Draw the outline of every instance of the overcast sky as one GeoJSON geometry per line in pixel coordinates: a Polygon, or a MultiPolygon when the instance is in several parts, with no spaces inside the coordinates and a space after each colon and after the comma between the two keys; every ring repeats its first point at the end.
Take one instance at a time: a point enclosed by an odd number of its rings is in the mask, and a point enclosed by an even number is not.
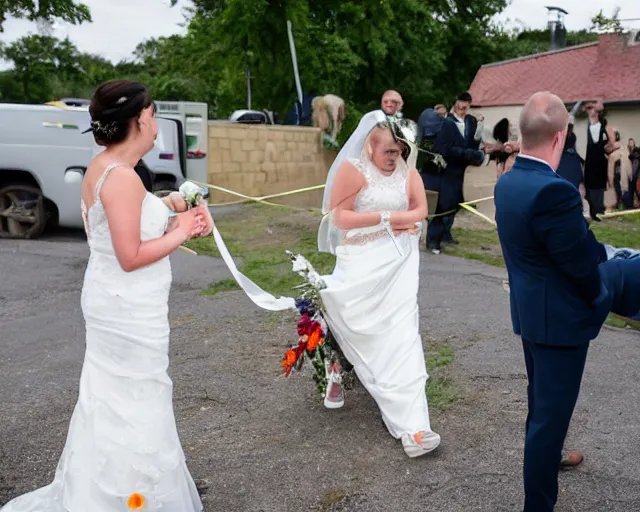
{"type": "MultiPolygon", "coordinates": [[[[180,0],[175,8],[169,7],[169,0],[82,0],[91,10],[93,22],[75,26],[57,23],[52,34],[61,38],[68,36],[82,52],[102,55],[114,62],[130,57],[137,44],[145,39],[179,33],[185,29],[179,25],[184,21],[181,9],[189,0],[180,0]]],[[[547,12],[544,6],[550,4],[559,6],[570,12],[566,19],[566,25],[571,31],[590,27],[590,18],[600,10],[601,0],[520,0],[513,0],[507,10],[499,16],[500,20],[524,25],[530,28],[544,28],[547,20],[547,12]]],[[[0,33],[0,41],[10,42],[31,32],[37,32],[38,28],[36,24],[21,20],[8,19],[4,27],[4,33],[0,33]]],[[[621,18],[640,18],[640,0],[615,0],[607,5],[617,5],[621,7],[621,18]]],[[[629,24],[636,28],[640,28],[640,20],[629,24]]],[[[610,15],[612,8],[608,7],[604,14],[610,15]]]]}

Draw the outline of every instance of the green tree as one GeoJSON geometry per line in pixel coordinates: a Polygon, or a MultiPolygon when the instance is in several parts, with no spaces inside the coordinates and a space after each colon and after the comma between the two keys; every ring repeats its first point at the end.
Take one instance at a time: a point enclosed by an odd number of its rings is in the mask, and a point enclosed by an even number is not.
{"type": "Polygon", "coordinates": [[[591,20],[592,24],[591,29],[598,32],[609,32],[622,33],[624,29],[620,20],[619,19],[620,7],[616,7],[611,17],[607,17],[601,9],[591,20]]]}
{"type": "Polygon", "coordinates": [[[52,98],[55,80],[57,84],[82,82],[81,73],[78,63],[79,53],[74,45],[67,39],[61,41],[50,36],[34,35],[28,35],[2,48],[1,56],[13,64],[13,77],[22,89],[23,98],[25,102],[41,102],[52,98]]]}
{"type": "Polygon", "coordinates": [[[76,24],[91,20],[90,10],[85,4],[78,3],[73,0],[0,0],[0,32],[2,32],[4,23],[9,16],[17,18],[25,18],[33,21],[38,20],[51,20],[58,18],[71,23],[76,24]]]}

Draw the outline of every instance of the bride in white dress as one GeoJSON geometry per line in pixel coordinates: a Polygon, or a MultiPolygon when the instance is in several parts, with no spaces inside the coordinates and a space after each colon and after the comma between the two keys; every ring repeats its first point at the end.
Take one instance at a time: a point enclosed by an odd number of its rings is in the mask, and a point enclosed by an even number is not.
{"type": "Polygon", "coordinates": [[[2,512],[111,512],[137,509],[170,512],[194,512],[203,510],[199,494],[186,466],[175,423],[172,400],[172,382],[167,374],[169,337],[168,298],[172,277],[168,255],[189,238],[210,233],[214,224],[205,206],[185,211],[186,205],[178,193],[161,200],[146,191],[132,167],[152,148],[157,132],[154,105],[144,85],[126,80],[105,83],[97,89],[90,108],[94,137],[107,148],[91,162],[83,181],[82,204],[90,252],[81,298],[86,327],[86,353],[80,381],[79,397],[70,423],[67,440],[52,483],[48,486],[14,499],[2,508],[2,512]],[[179,212],[170,223],[169,207],[179,212]]]}
{"type": "MultiPolygon", "coordinates": [[[[401,441],[408,456],[416,457],[433,451],[440,444],[440,436],[431,430],[425,386],[427,379],[425,356],[419,329],[419,316],[417,300],[419,276],[419,226],[427,215],[427,203],[422,181],[417,171],[408,167],[406,162],[413,148],[395,136],[385,116],[380,112],[372,112],[363,118],[358,128],[344,147],[333,166],[327,181],[324,210],[331,213],[324,218],[319,234],[319,250],[335,253],[337,260],[335,271],[329,276],[322,276],[327,286],[321,293],[328,323],[345,356],[354,367],[359,379],[376,401],[390,434],[401,441]]],[[[330,367],[325,404],[328,408],[341,407],[344,401],[339,366],[335,363],[330,367]]]]}

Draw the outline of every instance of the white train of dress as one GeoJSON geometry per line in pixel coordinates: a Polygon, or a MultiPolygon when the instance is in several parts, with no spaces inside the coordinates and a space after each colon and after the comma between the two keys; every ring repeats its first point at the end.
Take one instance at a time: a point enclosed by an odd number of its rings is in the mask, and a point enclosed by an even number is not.
{"type": "MultiPolygon", "coordinates": [[[[336,251],[337,263],[332,275],[322,276],[328,286],[321,294],[330,327],[346,357],[354,367],[359,379],[376,401],[389,432],[396,438],[431,430],[425,386],[428,378],[423,347],[419,329],[419,314],[417,301],[419,278],[419,234],[403,234],[393,239],[380,225],[375,227],[348,231],[336,251]]],[[[383,175],[371,162],[363,159],[349,160],[366,177],[367,185],[356,198],[354,208],[356,212],[408,211],[408,167],[404,163],[390,176],[383,175]]]]}
{"type": "MultiPolygon", "coordinates": [[[[115,256],[104,208],[99,199],[86,214],[87,232],[91,251],[82,292],[82,308],[86,324],[86,352],[80,380],[79,398],[70,423],[67,440],[52,484],[17,498],[2,507],[1,512],[112,512],[128,510],[127,503],[132,495],[139,494],[146,502],[142,510],[168,512],[200,512],[202,505],[196,487],[187,469],[175,422],[172,399],[172,382],[167,374],[169,341],[168,300],[172,277],[169,257],[128,274],[122,270],[115,256]]],[[[143,241],[159,238],[165,233],[169,212],[164,202],[148,193],[142,204],[141,237],[143,241]]],[[[114,166],[105,171],[104,178],[114,166]]]]}

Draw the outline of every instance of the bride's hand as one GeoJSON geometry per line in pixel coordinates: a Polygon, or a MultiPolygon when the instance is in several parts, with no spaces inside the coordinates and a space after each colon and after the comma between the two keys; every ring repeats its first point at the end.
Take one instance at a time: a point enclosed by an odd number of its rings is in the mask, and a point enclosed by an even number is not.
{"type": "Polygon", "coordinates": [[[161,200],[172,210],[177,213],[185,212],[189,208],[184,198],[180,192],[172,192],[161,200]]]}
{"type": "Polygon", "coordinates": [[[211,214],[206,201],[201,200],[200,204],[194,209],[202,216],[202,221],[204,225],[203,231],[200,236],[207,236],[211,234],[213,230],[214,225],[214,221],[211,214]]]}
{"type": "Polygon", "coordinates": [[[197,208],[194,208],[177,214],[175,218],[174,225],[171,230],[172,231],[176,230],[180,232],[184,235],[185,241],[198,236],[201,236],[206,227],[206,222],[203,218],[201,211],[197,208]]]}

